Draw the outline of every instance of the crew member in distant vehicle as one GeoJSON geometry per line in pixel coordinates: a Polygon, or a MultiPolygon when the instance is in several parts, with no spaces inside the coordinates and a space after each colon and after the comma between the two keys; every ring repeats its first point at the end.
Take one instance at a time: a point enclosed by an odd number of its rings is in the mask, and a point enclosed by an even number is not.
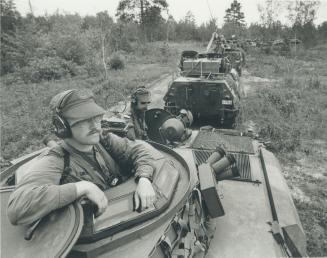
{"type": "Polygon", "coordinates": [[[224,51],[226,43],[225,37],[221,34],[216,34],[215,39],[215,46],[214,51],[217,53],[224,54],[224,51]]]}
{"type": "Polygon", "coordinates": [[[130,115],[132,126],[129,131],[127,135],[128,139],[137,139],[146,140],[148,139],[147,130],[147,126],[145,120],[145,113],[148,109],[148,107],[151,102],[151,95],[150,91],[143,86],[142,86],[135,89],[131,96],[130,115]]]}
{"type": "Polygon", "coordinates": [[[87,90],[69,90],[58,94],[51,99],[50,107],[53,113],[53,123],[56,135],[62,140],[45,151],[33,161],[21,177],[15,190],[9,198],[8,207],[8,216],[12,224],[30,224],[45,216],[52,211],[68,205],[81,197],[85,198],[96,205],[98,215],[104,212],[108,205],[108,201],[103,191],[118,184],[126,177],[134,173],[137,185],[134,197],[135,209],[149,207],[154,203],[156,196],[151,182],[154,170],[154,159],[148,150],[140,143],[131,141],[126,138],[122,138],[110,133],[104,134],[101,130],[100,123],[105,110],[96,104],[92,93],[87,90]]]}

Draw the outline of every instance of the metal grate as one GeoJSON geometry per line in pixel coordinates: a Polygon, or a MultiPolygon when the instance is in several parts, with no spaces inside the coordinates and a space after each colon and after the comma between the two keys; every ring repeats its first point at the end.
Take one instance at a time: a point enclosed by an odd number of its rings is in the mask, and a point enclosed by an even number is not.
{"type": "Polygon", "coordinates": [[[243,153],[254,154],[254,151],[252,143],[252,139],[248,137],[235,135],[230,135],[224,134],[218,131],[206,131],[204,130],[199,132],[194,141],[192,147],[196,149],[203,149],[212,150],[216,148],[217,146],[221,147],[227,151],[232,152],[243,153]]]}
{"type": "MultiPolygon", "coordinates": [[[[251,171],[249,159],[249,155],[248,154],[234,153],[229,153],[231,154],[235,157],[236,161],[236,165],[240,174],[240,177],[235,179],[247,181],[251,181],[252,179],[251,175],[251,171]]],[[[197,166],[205,162],[208,158],[214,151],[210,150],[193,150],[193,153],[195,157],[196,162],[197,166]]]]}

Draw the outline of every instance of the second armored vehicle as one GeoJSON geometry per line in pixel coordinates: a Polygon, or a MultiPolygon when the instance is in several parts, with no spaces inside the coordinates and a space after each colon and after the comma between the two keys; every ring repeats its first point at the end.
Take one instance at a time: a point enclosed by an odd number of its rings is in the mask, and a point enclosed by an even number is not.
{"type": "Polygon", "coordinates": [[[191,111],[195,120],[201,117],[211,117],[221,124],[226,125],[230,125],[234,124],[239,108],[240,91],[239,87],[239,78],[237,73],[231,66],[227,58],[218,53],[206,53],[202,54],[197,54],[190,57],[183,57],[181,63],[181,76],[177,78],[170,84],[164,97],[165,105],[165,109],[176,116],[182,108],[191,111]]]}

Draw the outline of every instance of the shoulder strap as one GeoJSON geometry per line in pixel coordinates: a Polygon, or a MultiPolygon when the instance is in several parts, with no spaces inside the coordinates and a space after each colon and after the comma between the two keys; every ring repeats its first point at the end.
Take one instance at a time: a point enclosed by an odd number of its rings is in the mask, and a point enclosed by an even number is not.
{"type": "Polygon", "coordinates": [[[119,184],[127,179],[128,177],[123,173],[122,172],[119,166],[115,160],[113,159],[104,146],[100,143],[101,144],[97,144],[96,147],[98,151],[101,155],[105,163],[111,174],[110,185],[113,186],[119,184]]]}
{"type": "Polygon", "coordinates": [[[63,184],[66,179],[70,174],[71,170],[70,165],[70,155],[68,151],[62,147],[62,149],[64,156],[63,155],[64,159],[64,166],[62,175],[60,179],[60,184],[63,184]]]}
{"type": "Polygon", "coordinates": [[[63,154],[64,162],[64,166],[62,175],[60,180],[60,184],[62,184],[81,181],[84,178],[81,178],[73,173],[72,174],[72,169],[70,165],[72,157],[75,162],[75,158],[78,158],[78,163],[83,166],[82,167],[86,168],[90,168],[91,169],[87,169],[88,173],[93,179],[95,181],[91,181],[95,184],[101,189],[104,190],[104,184],[106,183],[107,179],[103,173],[99,165],[99,169],[97,164],[95,167],[95,161],[91,161],[89,157],[76,153],[76,157],[74,152],[71,152],[70,147],[65,145],[60,147],[62,148],[61,149],[64,155],[63,154]],[[80,156],[80,158],[77,157],[80,156]]]}
{"type": "MultiPolygon", "coordinates": [[[[56,155],[61,158],[63,157],[64,159],[64,166],[63,168],[61,177],[59,182],[62,184],[67,183],[67,180],[66,180],[70,175],[71,170],[70,165],[70,153],[59,143],[52,147],[51,147],[49,151],[51,151],[56,155]]],[[[74,179],[74,181],[79,181],[81,180],[76,177],[76,179],[73,175],[74,179]]]]}
{"type": "Polygon", "coordinates": [[[119,176],[120,174],[118,170],[117,172],[114,166],[114,165],[116,162],[109,154],[103,145],[101,143],[96,145],[96,148],[102,157],[104,161],[110,172],[116,176],[119,176]]]}

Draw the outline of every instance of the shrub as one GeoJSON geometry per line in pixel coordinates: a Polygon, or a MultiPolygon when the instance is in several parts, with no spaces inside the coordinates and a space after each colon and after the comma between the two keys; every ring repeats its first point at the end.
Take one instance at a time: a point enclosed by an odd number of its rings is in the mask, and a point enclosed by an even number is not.
{"type": "Polygon", "coordinates": [[[94,77],[100,75],[104,70],[103,65],[101,61],[101,57],[99,57],[96,55],[93,57],[89,58],[85,64],[84,63],[83,68],[86,72],[89,77],[94,77]]]}
{"type": "Polygon", "coordinates": [[[118,53],[114,53],[110,58],[109,61],[109,65],[111,69],[117,70],[124,69],[125,65],[124,64],[124,57],[118,53]]]}
{"type": "Polygon", "coordinates": [[[20,71],[20,75],[22,79],[25,83],[30,82],[39,82],[43,80],[57,80],[62,78],[68,75],[69,73],[68,65],[66,61],[58,57],[44,57],[42,58],[34,58],[29,61],[27,66],[23,67],[20,71]]]}
{"type": "Polygon", "coordinates": [[[321,85],[320,79],[318,75],[314,73],[312,73],[311,75],[310,73],[309,79],[307,81],[306,87],[310,89],[318,89],[322,86],[321,85]]]}
{"type": "Polygon", "coordinates": [[[13,72],[15,73],[11,73],[1,76],[1,81],[4,85],[19,84],[24,84],[24,82],[21,77],[20,74],[20,72],[13,72]]]}
{"type": "Polygon", "coordinates": [[[71,61],[79,65],[85,64],[88,50],[87,49],[87,45],[78,36],[74,35],[63,35],[58,37],[57,35],[53,35],[54,41],[53,40],[53,45],[56,50],[57,55],[61,58],[68,61],[71,61]]]}
{"type": "Polygon", "coordinates": [[[123,37],[120,42],[119,46],[119,50],[120,49],[129,53],[130,52],[134,51],[133,50],[132,46],[126,37],[123,37]]]}
{"type": "Polygon", "coordinates": [[[279,121],[275,121],[267,122],[266,124],[262,124],[259,133],[260,138],[269,139],[271,142],[266,146],[270,149],[275,152],[285,152],[294,151],[300,147],[301,141],[301,133],[300,128],[290,127],[283,121],[279,121]]]}
{"type": "Polygon", "coordinates": [[[68,71],[68,72],[71,76],[84,75],[88,72],[87,71],[84,66],[80,66],[75,63],[71,61],[66,61],[64,62],[63,63],[63,68],[68,71]]]}
{"type": "Polygon", "coordinates": [[[166,63],[168,62],[169,54],[170,56],[170,51],[169,46],[167,42],[164,42],[159,48],[160,50],[162,62],[166,63]]]}
{"type": "MultiPolygon", "coordinates": [[[[269,89],[258,93],[259,97],[263,100],[266,107],[268,106],[275,111],[277,111],[281,117],[288,119],[292,114],[296,113],[297,107],[297,98],[296,94],[291,91],[277,89],[269,89]]],[[[264,110],[263,107],[262,110],[264,110]]]]}

